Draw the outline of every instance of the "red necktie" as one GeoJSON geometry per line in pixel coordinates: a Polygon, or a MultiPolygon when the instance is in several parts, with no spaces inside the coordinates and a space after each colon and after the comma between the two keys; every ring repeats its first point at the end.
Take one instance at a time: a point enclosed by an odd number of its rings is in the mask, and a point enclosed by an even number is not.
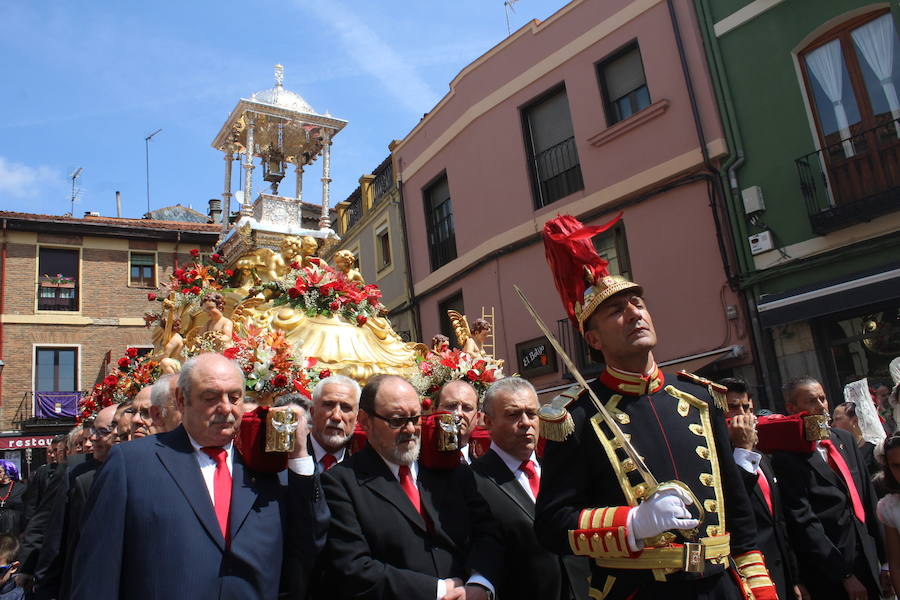
{"type": "Polygon", "coordinates": [[[528,460],[522,462],[520,468],[528,480],[533,495],[535,499],[537,498],[540,486],[540,481],[533,462],[534,461],[528,460]]]}
{"type": "Polygon", "coordinates": [[[399,479],[401,487],[416,510],[420,514],[422,515],[419,491],[412,479],[409,466],[405,465],[400,465],[399,470],[399,479]]]}
{"type": "Polygon", "coordinates": [[[216,462],[214,477],[214,509],[224,538],[228,541],[228,521],[230,508],[232,485],[232,477],[226,462],[227,454],[224,448],[218,447],[205,447],[201,450],[216,462]]]}
{"type": "Polygon", "coordinates": [[[336,464],[337,460],[334,455],[330,454],[325,454],[319,463],[322,465],[323,471],[327,471],[336,464]]]}
{"type": "Polygon", "coordinates": [[[849,493],[854,513],[861,523],[865,523],[865,512],[857,489],[845,460],[831,440],[821,440],[821,444],[827,449],[829,466],[842,478],[849,493]]]}
{"type": "Polygon", "coordinates": [[[770,514],[774,514],[771,496],[771,489],[766,477],[761,468],[757,468],[758,480],[757,482],[762,492],[770,513],[770,514]]]}

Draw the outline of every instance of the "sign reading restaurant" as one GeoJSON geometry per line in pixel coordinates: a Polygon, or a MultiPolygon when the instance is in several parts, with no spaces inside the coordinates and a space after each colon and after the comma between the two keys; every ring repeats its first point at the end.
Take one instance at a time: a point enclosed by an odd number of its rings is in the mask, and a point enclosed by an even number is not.
{"type": "Polygon", "coordinates": [[[54,435],[45,435],[43,436],[27,436],[5,437],[0,437],[0,450],[9,450],[33,448],[48,448],[54,435]]]}

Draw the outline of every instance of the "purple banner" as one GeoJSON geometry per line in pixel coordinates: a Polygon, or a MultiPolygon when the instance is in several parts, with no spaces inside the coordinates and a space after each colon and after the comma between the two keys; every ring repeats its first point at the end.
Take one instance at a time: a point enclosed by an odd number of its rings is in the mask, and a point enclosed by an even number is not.
{"type": "Polygon", "coordinates": [[[40,418],[73,418],[76,416],[78,404],[81,398],[81,392],[35,392],[35,417],[40,418]]]}

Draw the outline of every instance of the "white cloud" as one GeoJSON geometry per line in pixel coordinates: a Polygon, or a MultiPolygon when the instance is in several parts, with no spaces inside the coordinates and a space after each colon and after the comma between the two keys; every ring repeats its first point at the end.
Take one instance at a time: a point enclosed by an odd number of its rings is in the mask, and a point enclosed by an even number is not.
{"type": "Polygon", "coordinates": [[[365,72],[380,82],[388,93],[393,95],[399,103],[414,113],[423,113],[429,111],[441,96],[416,73],[413,64],[380,38],[376,32],[355,13],[336,1],[311,3],[296,1],[295,5],[302,10],[310,10],[316,13],[319,20],[324,22],[335,29],[342,46],[352,60],[365,72]]]}
{"type": "Polygon", "coordinates": [[[64,184],[64,177],[57,169],[47,166],[32,166],[8,160],[0,155],[0,197],[6,197],[16,199],[33,198],[44,192],[49,188],[55,188],[64,184]]]}

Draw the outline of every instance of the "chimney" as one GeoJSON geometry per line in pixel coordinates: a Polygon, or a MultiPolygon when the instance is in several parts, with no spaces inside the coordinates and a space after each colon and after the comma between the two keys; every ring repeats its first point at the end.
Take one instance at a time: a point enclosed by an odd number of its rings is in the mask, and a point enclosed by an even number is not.
{"type": "Polygon", "coordinates": [[[115,194],[116,198],[116,202],[117,218],[121,218],[122,214],[121,195],[120,191],[116,191],[115,194]]]}
{"type": "Polygon", "coordinates": [[[221,199],[212,198],[208,202],[208,214],[211,223],[221,223],[222,207],[222,203],[221,199]]]}

